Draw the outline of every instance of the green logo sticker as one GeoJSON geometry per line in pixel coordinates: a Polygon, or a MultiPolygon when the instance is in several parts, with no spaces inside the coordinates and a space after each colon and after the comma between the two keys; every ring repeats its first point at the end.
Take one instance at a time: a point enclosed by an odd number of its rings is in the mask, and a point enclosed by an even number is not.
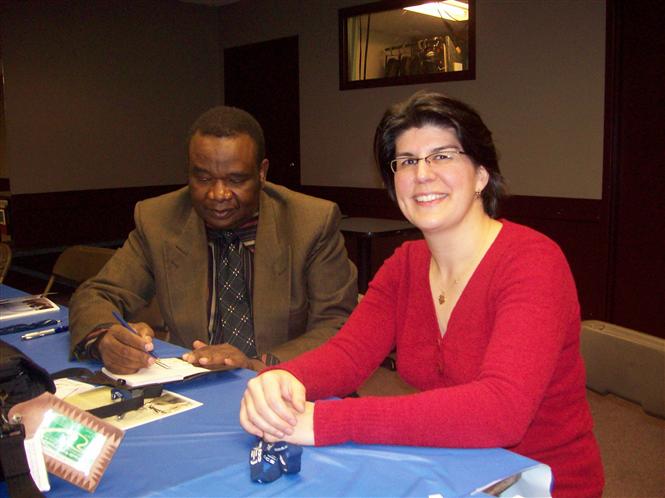
{"type": "Polygon", "coordinates": [[[92,429],[79,423],[74,420],[51,409],[46,412],[38,429],[44,452],[48,455],[88,475],[90,469],[103,447],[106,437],[92,429]]]}

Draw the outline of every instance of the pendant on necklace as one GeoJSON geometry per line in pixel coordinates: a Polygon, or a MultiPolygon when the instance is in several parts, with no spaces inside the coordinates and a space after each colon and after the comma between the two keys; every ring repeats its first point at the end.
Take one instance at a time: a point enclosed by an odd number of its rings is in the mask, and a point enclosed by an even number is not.
{"type": "Polygon", "coordinates": [[[440,305],[443,305],[446,301],[446,297],[444,293],[442,292],[441,292],[438,297],[438,301],[440,305]]]}

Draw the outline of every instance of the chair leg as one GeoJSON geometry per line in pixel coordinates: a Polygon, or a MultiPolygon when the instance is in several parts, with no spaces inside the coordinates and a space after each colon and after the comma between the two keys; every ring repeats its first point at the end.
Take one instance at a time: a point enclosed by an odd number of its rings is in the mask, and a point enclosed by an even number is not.
{"type": "Polygon", "coordinates": [[[55,276],[51,275],[43,292],[43,294],[47,294],[49,292],[53,285],[55,280],[55,276]]]}

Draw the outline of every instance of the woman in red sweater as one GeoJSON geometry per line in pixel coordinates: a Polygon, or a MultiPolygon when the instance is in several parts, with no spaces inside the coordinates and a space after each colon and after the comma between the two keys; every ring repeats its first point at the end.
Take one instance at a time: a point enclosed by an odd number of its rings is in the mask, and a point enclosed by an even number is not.
{"type": "Polygon", "coordinates": [[[575,285],[565,257],[553,240],[526,227],[496,218],[497,204],[505,190],[492,137],[479,115],[469,106],[440,94],[421,92],[387,110],[375,133],[375,157],[386,186],[406,218],[423,232],[424,240],[404,243],[382,266],[359,305],[337,335],[321,347],[271,369],[250,380],[241,405],[240,422],[247,431],[262,438],[311,445],[327,445],[347,442],[470,448],[503,447],[550,465],[554,475],[554,497],[600,496],[603,488],[603,471],[585,393],[585,371],[579,349],[580,315],[575,285]],[[321,400],[354,392],[395,347],[398,375],[421,392],[402,396],[321,400]]]}

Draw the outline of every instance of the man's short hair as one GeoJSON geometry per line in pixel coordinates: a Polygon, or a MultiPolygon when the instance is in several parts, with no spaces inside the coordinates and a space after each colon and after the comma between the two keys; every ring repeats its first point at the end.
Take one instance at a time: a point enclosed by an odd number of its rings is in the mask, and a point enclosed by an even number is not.
{"type": "Polygon", "coordinates": [[[265,144],[263,131],[260,125],[251,114],[239,108],[228,106],[217,106],[210,109],[199,116],[190,129],[187,139],[187,147],[193,136],[197,133],[219,137],[232,137],[242,134],[246,134],[254,141],[256,148],[256,162],[258,166],[265,157],[265,144]]]}

